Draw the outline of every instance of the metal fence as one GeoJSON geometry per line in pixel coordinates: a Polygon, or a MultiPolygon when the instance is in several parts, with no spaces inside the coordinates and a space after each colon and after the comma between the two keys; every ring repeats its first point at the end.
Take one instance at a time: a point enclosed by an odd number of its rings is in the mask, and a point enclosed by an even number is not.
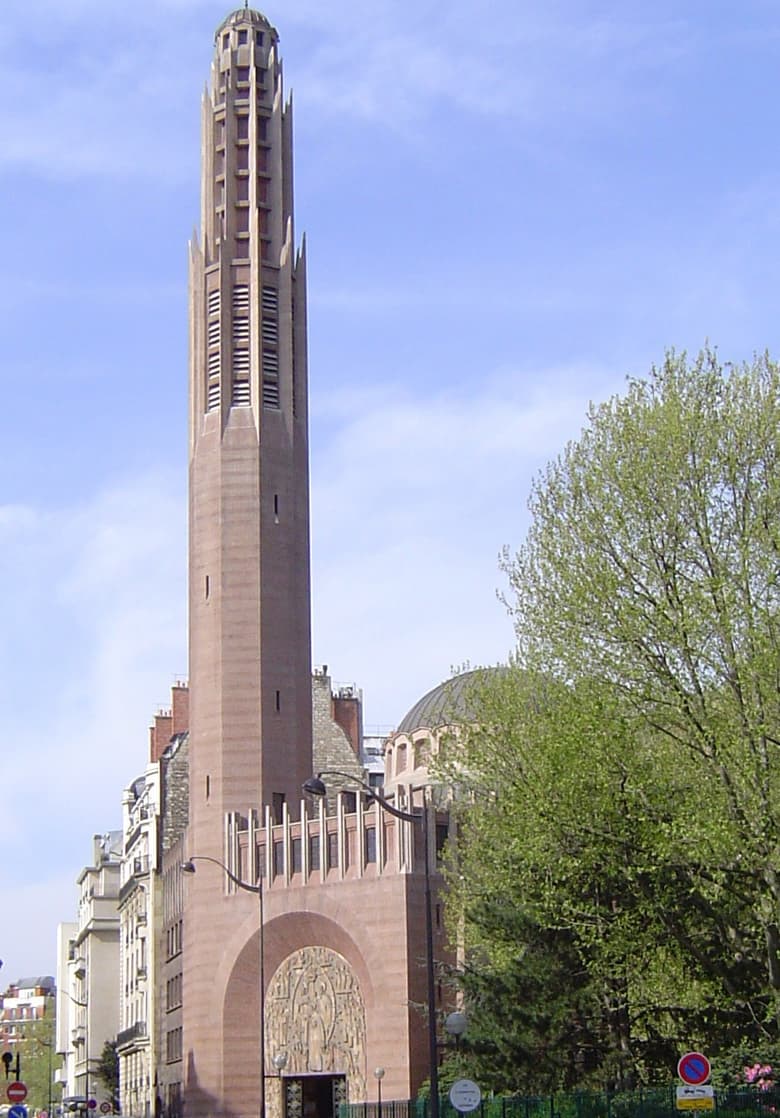
{"type": "MultiPolygon", "coordinates": [[[[686,1111],[677,1109],[676,1083],[664,1087],[639,1089],[632,1092],[593,1092],[559,1093],[543,1096],[510,1096],[485,1098],[469,1118],[684,1118],[686,1111]]],[[[743,1088],[731,1091],[715,1091],[714,1112],[726,1118],[780,1118],[780,1087],[763,1091],[743,1088]]],[[[341,1104],[339,1118],[428,1118],[428,1099],[415,1100],[383,1101],[380,1108],[377,1102],[341,1104]]],[[[442,1097],[440,1104],[440,1118],[460,1118],[447,1097],[442,1097]]],[[[714,1111],[704,1111],[705,1118],[714,1111]]]]}

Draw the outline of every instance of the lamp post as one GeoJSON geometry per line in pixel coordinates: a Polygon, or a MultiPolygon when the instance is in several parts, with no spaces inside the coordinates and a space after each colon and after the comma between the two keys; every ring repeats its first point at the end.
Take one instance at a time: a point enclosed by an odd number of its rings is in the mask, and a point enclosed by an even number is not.
{"type": "Polygon", "coordinates": [[[303,792],[322,798],[328,793],[322,776],[336,776],[356,784],[385,811],[403,821],[420,823],[422,827],[424,851],[425,913],[426,919],[426,970],[427,976],[430,1106],[430,1118],[439,1118],[439,1092],[434,960],[432,898],[429,861],[429,827],[427,803],[423,804],[420,810],[404,811],[392,804],[368,784],[351,774],[337,770],[325,770],[310,778],[303,785],[303,792]]]}
{"type": "Polygon", "coordinates": [[[63,990],[59,992],[67,997],[76,1006],[85,1010],[84,1039],[85,1052],[84,1075],[84,1112],[87,1116],[90,1110],[89,1103],[89,1003],[88,998],[84,1001],[80,1001],[67,991],[63,990]]]}
{"type": "Polygon", "coordinates": [[[200,861],[210,862],[218,866],[236,887],[257,896],[259,912],[259,1053],[260,1057],[259,1080],[259,1118],[265,1118],[265,1030],[264,951],[264,916],[262,874],[261,867],[257,885],[245,882],[232,873],[220,860],[204,855],[194,855],[180,865],[183,873],[194,874],[196,870],[195,862],[200,861]]]}
{"type": "Polygon", "coordinates": [[[385,1074],[385,1068],[380,1066],[375,1068],[374,1075],[377,1081],[377,1102],[378,1118],[382,1118],[382,1080],[385,1074]]]}

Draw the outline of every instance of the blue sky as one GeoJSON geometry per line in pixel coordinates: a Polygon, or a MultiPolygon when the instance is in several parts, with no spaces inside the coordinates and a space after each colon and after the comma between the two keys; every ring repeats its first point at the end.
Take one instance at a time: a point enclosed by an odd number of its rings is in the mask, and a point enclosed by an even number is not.
{"type": "MultiPolygon", "coordinates": [[[[725,359],[740,361],[763,349],[778,353],[780,205],[778,144],[780,15],[774,1],[486,0],[480,5],[422,0],[289,0],[264,10],[280,31],[286,84],[295,101],[297,232],[307,234],[309,255],[314,660],[364,690],[366,727],[388,727],[456,665],[497,662],[512,648],[511,626],[500,602],[499,550],[523,541],[530,479],[582,426],[588,400],[601,400],[661,359],[666,347],[696,350],[709,338],[725,359]]],[[[75,914],[75,877],[91,852],[91,835],[119,826],[122,788],[145,766],[150,721],[176,679],[186,677],[186,243],[199,216],[199,101],[211,57],[213,31],[229,9],[216,0],[38,0],[2,8],[0,46],[5,97],[0,123],[0,199],[4,218],[0,301],[3,479],[0,513],[0,728],[3,744],[3,981],[54,970],[55,924],[75,914]]]]}

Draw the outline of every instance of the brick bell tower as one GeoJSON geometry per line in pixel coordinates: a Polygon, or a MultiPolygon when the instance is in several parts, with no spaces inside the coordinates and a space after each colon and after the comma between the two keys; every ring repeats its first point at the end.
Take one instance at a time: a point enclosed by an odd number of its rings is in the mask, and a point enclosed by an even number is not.
{"type": "Polygon", "coordinates": [[[259,12],[246,8],[232,13],[217,30],[211,85],[203,100],[201,243],[192,240],[190,256],[190,361],[189,644],[191,707],[191,828],[210,853],[221,855],[224,814],[268,804],[277,817],[284,801],[295,811],[302,783],[311,773],[311,679],[306,307],[304,254],[295,254],[292,205],[292,116],[290,103],[284,104],[276,32],[259,12]]]}
{"type": "MultiPolygon", "coordinates": [[[[229,813],[256,812],[260,820],[269,806],[273,821],[299,812],[302,784],[312,773],[312,728],[305,248],[294,249],[291,102],[284,102],[277,32],[260,12],[247,7],[232,12],[217,29],[211,76],[202,104],[202,231],[190,244],[189,601],[190,756],[188,854],[225,861],[225,820],[229,813]]],[[[214,1096],[221,1096],[219,1057],[226,1007],[215,1004],[213,985],[225,931],[239,919],[256,919],[252,895],[228,895],[218,867],[201,867],[186,888],[184,1031],[185,1080],[189,1086],[188,1114],[214,1112],[214,1096]]]]}

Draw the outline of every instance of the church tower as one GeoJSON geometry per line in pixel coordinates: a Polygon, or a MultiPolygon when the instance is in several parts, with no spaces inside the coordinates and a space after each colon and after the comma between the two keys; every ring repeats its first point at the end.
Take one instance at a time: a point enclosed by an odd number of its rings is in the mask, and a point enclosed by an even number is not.
{"type": "MultiPolygon", "coordinates": [[[[203,100],[201,229],[190,249],[189,590],[189,813],[186,833],[165,853],[163,886],[169,1023],[165,1024],[166,1091],[174,1118],[288,1118],[309,1113],[336,1118],[341,1102],[373,1099],[375,1066],[385,1068],[388,1099],[410,1099],[433,1066],[436,1035],[417,1008],[432,998],[434,959],[447,959],[438,913],[436,842],[442,823],[415,783],[395,785],[396,812],[342,790],[330,802],[303,798],[302,785],[313,774],[305,254],[294,247],[291,105],[284,102],[277,32],[263,15],[247,6],[231,13],[217,29],[211,79],[203,100]]],[[[351,738],[344,732],[325,671],[315,679],[317,748],[327,768],[359,774],[359,723],[351,738]]],[[[415,757],[419,741],[410,736],[397,746],[393,775],[402,778],[401,757],[415,757]]]]}
{"type": "Polygon", "coordinates": [[[189,523],[189,674],[190,694],[188,858],[198,859],[198,873],[188,881],[183,915],[185,1088],[190,1115],[218,1113],[229,1091],[235,1100],[257,1091],[257,1062],[249,1054],[228,1088],[224,1080],[224,1051],[238,1049],[231,1038],[238,1011],[216,995],[224,943],[233,930],[246,923],[247,951],[237,969],[243,991],[242,1011],[257,1005],[258,904],[252,893],[232,891],[222,871],[207,861],[230,862],[237,876],[252,883],[260,872],[257,857],[238,865],[228,854],[228,829],[282,822],[300,814],[301,785],[312,773],[306,286],[304,250],[295,252],[292,173],[292,106],[284,100],[277,32],[262,14],[246,6],[231,13],[217,29],[210,81],[202,99],[202,228],[190,244],[189,523]]]}
{"type": "Polygon", "coordinates": [[[201,852],[222,858],[224,817],[254,804],[262,818],[266,804],[280,822],[284,803],[295,813],[302,783],[312,772],[306,297],[304,251],[296,253],[294,242],[292,169],[292,108],[284,103],[277,33],[261,13],[244,7],[230,14],[217,30],[210,86],[203,98],[201,238],[192,240],[190,256],[190,416],[189,593],[191,726],[190,824],[201,852]]]}

